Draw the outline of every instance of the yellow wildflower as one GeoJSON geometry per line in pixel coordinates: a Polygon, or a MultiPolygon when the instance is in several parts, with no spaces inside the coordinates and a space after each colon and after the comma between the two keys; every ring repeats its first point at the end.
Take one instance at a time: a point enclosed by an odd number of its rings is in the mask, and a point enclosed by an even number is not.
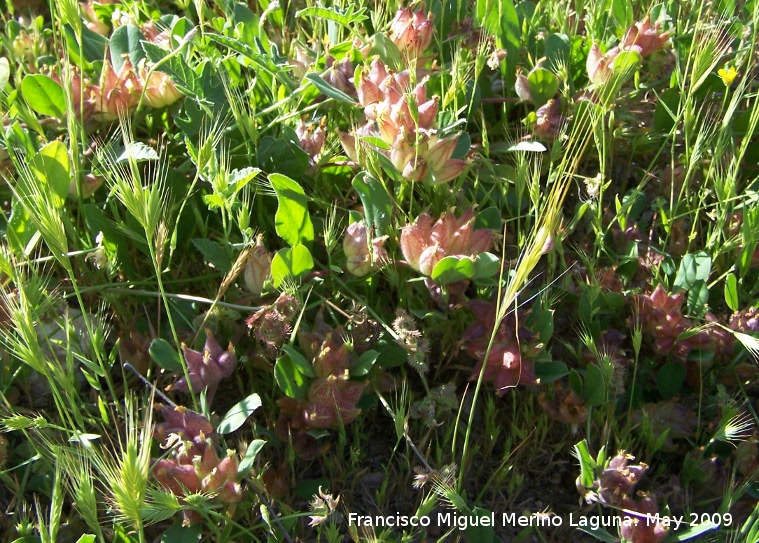
{"type": "Polygon", "coordinates": [[[729,87],[734,81],[738,75],[737,69],[733,66],[728,67],[727,69],[723,68],[719,69],[718,72],[719,77],[720,77],[725,85],[729,87]]]}

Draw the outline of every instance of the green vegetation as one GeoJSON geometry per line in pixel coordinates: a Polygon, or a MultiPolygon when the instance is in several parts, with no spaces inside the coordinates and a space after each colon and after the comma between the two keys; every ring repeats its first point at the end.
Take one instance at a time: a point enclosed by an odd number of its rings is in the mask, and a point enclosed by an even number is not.
{"type": "Polygon", "coordinates": [[[0,169],[2,200],[0,259],[0,542],[95,542],[466,541],[747,542],[759,541],[759,99],[759,2],[697,2],[437,0],[407,5],[396,2],[87,0],[13,0],[4,8],[0,57],[0,169]]]}

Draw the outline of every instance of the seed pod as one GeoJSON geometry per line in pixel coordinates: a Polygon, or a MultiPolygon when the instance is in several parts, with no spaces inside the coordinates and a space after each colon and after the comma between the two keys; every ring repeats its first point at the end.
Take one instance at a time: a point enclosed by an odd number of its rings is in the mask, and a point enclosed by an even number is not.
{"type": "Polygon", "coordinates": [[[254,248],[249,254],[244,273],[244,279],[247,289],[256,296],[260,296],[263,291],[263,287],[265,283],[271,276],[271,264],[272,258],[263,244],[263,236],[259,234],[254,248]]]}

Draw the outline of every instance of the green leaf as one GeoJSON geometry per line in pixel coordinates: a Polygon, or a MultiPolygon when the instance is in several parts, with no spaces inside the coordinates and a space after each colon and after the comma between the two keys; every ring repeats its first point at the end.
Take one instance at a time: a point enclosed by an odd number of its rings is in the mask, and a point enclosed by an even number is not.
{"type": "Polygon", "coordinates": [[[182,371],[183,368],[179,354],[165,339],[157,338],[151,342],[149,349],[149,353],[153,361],[160,367],[168,371],[182,371]]]}
{"type": "Polygon", "coordinates": [[[654,129],[659,132],[665,133],[670,131],[675,125],[681,94],[679,88],[674,88],[666,90],[657,96],[656,105],[653,118],[654,122],[654,129]]]}
{"type": "Polygon", "coordinates": [[[123,162],[131,160],[138,162],[154,160],[158,160],[160,155],[151,147],[141,142],[134,141],[132,142],[128,142],[122,154],[117,158],[116,162],[123,162]]]}
{"type": "Polygon", "coordinates": [[[664,255],[664,259],[661,263],[660,268],[660,272],[670,278],[674,277],[676,272],[674,262],[671,257],[671,256],[665,253],[664,255]]]}
{"type": "Polygon", "coordinates": [[[527,78],[529,83],[530,93],[536,108],[538,108],[544,104],[550,99],[554,97],[559,88],[559,80],[553,73],[543,68],[537,68],[530,73],[527,78]]]}
{"type": "Polygon", "coordinates": [[[607,455],[607,451],[606,446],[602,446],[599,451],[596,458],[596,465],[599,466],[604,466],[606,461],[607,455]]]}
{"type": "Polygon", "coordinates": [[[136,242],[147,255],[147,243],[144,236],[137,233],[126,226],[115,222],[107,217],[97,206],[87,203],[84,207],[84,215],[89,227],[93,233],[103,232],[108,238],[121,245],[125,245],[125,237],[130,238],[131,242],[136,242]]]}
{"type": "Polygon", "coordinates": [[[6,231],[6,235],[10,244],[16,253],[30,254],[40,237],[24,207],[15,197],[11,205],[11,213],[6,231]]]}
{"type": "Polygon", "coordinates": [[[376,136],[361,136],[360,139],[382,150],[388,151],[392,147],[381,138],[376,136]]]}
{"type": "Polygon", "coordinates": [[[275,45],[271,45],[272,56],[270,57],[267,53],[260,38],[266,35],[257,36],[256,39],[258,47],[258,51],[236,39],[222,35],[213,33],[206,33],[205,38],[215,42],[232,50],[240,54],[245,59],[256,65],[261,71],[274,77],[290,92],[294,92],[298,86],[286,72],[288,70],[286,57],[278,57],[275,45]]]}
{"type": "Polygon", "coordinates": [[[553,324],[554,311],[553,310],[542,308],[544,309],[534,309],[528,317],[527,322],[528,328],[533,331],[536,337],[539,338],[541,342],[545,344],[552,336],[554,327],[553,324]]]}
{"type": "Polygon", "coordinates": [[[112,34],[109,42],[111,61],[113,67],[116,73],[123,67],[127,58],[131,61],[132,65],[136,67],[140,61],[145,58],[145,52],[141,43],[146,38],[135,25],[127,24],[116,29],[112,34]]]}
{"type": "Polygon", "coordinates": [[[310,378],[315,378],[317,377],[312,364],[292,345],[286,344],[282,346],[282,350],[287,354],[300,373],[310,378]]]}
{"type": "Polygon", "coordinates": [[[379,353],[378,360],[380,367],[387,369],[388,368],[404,365],[408,357],[408,354],[404,348],[394,341],[390,341],[383,339],[374,345],[374,349],[379,353]]]}
{"type": "Polygon", "coordinates": [[[708,286],[705,281],[701,280],[695,282],[693,286],[688,290],[687,305],[689,312],[694,315],[702,316],[706,313],[709,296],[709,291],[708,286]]]}
{"type": "Polygon", "coordinates": [[[255,460],[260,451],[267,442],[265,440],[255,439],[248,446],[245,454],[238,466],[238,478],[242,478],[246,477],[252,468],[255,460]]]}
{"type": "Polygon", "coordinates": [[[161,62],[160,70],[168,74],[172,79],[179,90],[188,96],[199,99],[205,98],[205,91],[199,75],[191,68],[187,64],[181,55],[174,56],[164,61],[164,58],[168,56],[170,52],[154,44],[147,41],[142,41],[142,47],[146,56],[152,63],[156,63],[161,62]]]}
{"type": "Polygon", "coordinates": [[[541,384],[551,383],[560,379],[569,374],[569,370],[565,363],[556,361],[553,362],[537,363],[534,367],[535,374],[541,384]]]}
{"type": "Polygon", "coordinates": [[[376,149],[370,147],[367,154],[368,162],[367,167],[371,173],[379,176],[379,171],[384,172],[389,177],[395,181],[401,183],[403,182],[403,177],[386,154],[380,152],[376,149]]]}
{"type": "Polygon", "coordinates": [[[521,28],[517,12],[511,0],[477,0],[476,11],[476,20],[479,25],[484,27],[487,32],[496,37],[496,46],[507,50],[506,62],[507,66],[506,71],[509,86],[512,86],[515,78],[516,64],[522,44],[521,35],[521,28]]]}
{"type": "Polygon", "coordinates": [[[432,278],[438,285],[446,285],[474,277],[474,263],[471,258],[465,256],[461,257],[455,256],[448,256],[439,261],[432,270],[432,278]]]}
{"type": "Polygon", "coordinates": [[[304,245],[298,244],[291,248],[282,249],[276,253],[272,261],[271,268],[271,272],[275,288],[279,287],[287,276],[297,277],[303,273],[312,269],[314,265],[313,260],[309,251],[304,245]]]}
{"type": "Polygon", "coordinates": [[[374,45],[370,53],[373,54],[378,54],[383,63],[388,67],[394,70],[401,71],[404,67],[400,51],[393,41],[388,38],[381,32],[374,33],[374,45]]]}
{"type": "Polygon", "coordinates": [[[242,3],[236,2],[233,8],[233,19],[235,30],[235,36],[244,44],[250,46],[256,45],[255,39],[259,37],[259,24],[260,20],[259,16],[242,3]]]}
{"type": "Polygon", "coordinates": [[[667,363],[659,369],[656,376],[657,388],[664,399],[670,399],[679,394],[685,381],[687,372],[684,365],[679,362],[672,361],[667,363]]]}
{"type": "Polygon", "coordinates": [[[380,353],[374,350],[370,350],[363,353],[350,368],[350,376],[362,376],[368,374],[380,355],[380,353]]]}
{"type": "Polygon", "coordinates": [[[570,386],[577,395],[581,397],[583,396],[583,385],[582,378],[578,372],[575,369],[571,369],[569,375],[570,386]]]}
{"type": "Polygon", "coordinates": [[[451,155],[451,158],[456,159],[464,159],[467,154],[470,150],[471,146],[471,139],[469,135],[465,132],[459,136],[457,140],[456,145],[451,155]]]}
{"type": "Polygon", "coordinates": [[[715,352],[711,350],[697,349],[692,349],[688,352],[687,361],[690,362],[696,362],[700,364],[705,364],[711,362],[715,356],[715,352]]]}
{"type": "Polygon", "coordinates": [[[618,27],[624,32],[633,24],[633,8],[631,0],[612,0],[611,5],[611,14],[618,27]]]}
{"type": "Polygon", "coordinates": [[[235,193],[239,192],[244,187],[248,184],[260,173],[260,169],[248,166],[244,168],[231,170],[227,180],[229,185],[232,186],[235,193]]]}
{"type": "Polygon", "coordinates": [[[592,406],[602,405],[606,397],[606,385],[603,373],[601,369],[597,365],[591,364],[586,367],[584,390],[583,397],[587,405],[592,406]]]}
{"type": "Polygon", "coordinates": [[[309,165],[309,156],[302,148],[294,132],[290,128],[283,130],[283,137],[278,139],[268,136],[263,137],[259,143],[258,150],[258,167],[268,173],[276,173],[291,177],[300,177],[307,169],[309,165]]]}
{"type": "Polygon", "coordinates": [[[642,58],[640,54],[636,51],[622,51],[614,60],[612,70],[612,76],[615,83],[615,88],[619,88],[623,83],[629,79],[640,66],[642,58]]]}
{"type": "Polygon", "coordinates": [[[692,254],[690,253],[685,255],[682,260],[676,277],[673,286],[677,289],[689,290],[699,281],[707,281],[711,271],[711,257],[704,251],[692,254]]]}
{"type": "Polygon", "coordinates": [[[108,43],[107,38],[89,29],[85,25],[81,27],[82,45],[81,49],[84,57],[80,57],[80,48],[75,31],[69,24],[65,24],[64,28],[67,45],[67,53],[71,56],[73,61],[81,67],[85,65],[103,61],[108,43]]]}
{"type": "Polygon", "coordinates": [[[605,304],[609,311],[616,313],[623,311],[625,306],[627,302],[624,296],[618,293],[612,292],[602,292],[600,298],[605,304]]]}
{"type": "Polygon", "coordinates": [[[481,253],[474,259],[474,272],[471,279],[483,279],[491,277],[499,272],[500,268],[500,261],[498,257],[490,253],[481,253]]]}
{"type": "Polygon", "coordinates": [[[381,183],[366,172],[362,172],[355,177],[352,184],[356,191],[359,193],[368,225],[374,226],[375,230],[374,237],[385,235],[389,226],[392,213],[392,201],[386,189],[381,183]]]}
{"type": "MultiPolygon", "coordinates": [[[[285,240],[289,245],[293,246],[303,243],[311,243],[314,238],[314,230],[307,207],[308,199],[300,185],[285,175],[273,173],[268,178],[276,192],[279,204],[275,217],[275,221],[277,234],[285,240]]],[[[312,262],[308,269],[313,266],[312,262]]]]}
{"type": "Polygon", "coordinates": [[[212,194],[207,194],[203,196],[204,203],[208,206],[209,210],[221,209],[225,208],[227,202],[226,201],[222,194],[218,193],[212,194]]]}
{"type": "Polygon", "coordinates": [[[96,3],[94,2],[91,4],[95,13],[97,20],[106,24],[107,24],[113,20],[113,16],[117,9],[122,6],[118,4],[114,4],[96,3]]]}
{"type": "Polygon", "coordinates": [[[337,7],[328,8],[317,5],[305,8],[296,12],[295,18],[312,17],[318,20],[325,20],[332,21],[349,28],[362,22],[368,18],[365,14],[367,8],[363,7],[354,13],[355,4],[348,4],[343,12],[337,7]]]}
{"type": "Polygon", "coordinates": [[[260,396],[255,392],[233,406],[224,416],[217,427],[217,432],[221,434],[227,434],[235,431],[241,427],[245,422],[262,404],[260,396]]]}
{"type": "Polygon", "coordinates": [[[727,306],[733,311],[737,311],[740,307],[736,276],[731,273],[725,278],[724,293],[724,298],[727,306]]]}
{"type": "Polygon", "coordinates": [[[590,449],[586,440],[584,440],[574,445],[574,455],[578,460],[580,464],[580,470],[579,483],[586,488],[590,489],[594,487],[596,462],[590,453],[590,449]]]}
{"type": "Polygon", "coordinates": [[[469,541],[475,541],[479,543],[493,543],[495,534],[494,527],[489,524],[489,520],[492,518],[490,511],[479,507],[474,507],[472,510],[472,517],[479,517],[489,519],[485,522],[482,522],[483,526],[471,524],[481,524],[478,522],[470,522],[466,530],[467,537],[469,541]]]}
{"type": "Polygon", "coordinates": [[[721,526],[710,521],[697,524],[696,526],[691,526],[684,530],[672,534],[666,539],[667,543],[673,543],[685,541],[697,538],[709,531],[716,530],[721,526]]]}
{"type": "Polygon", "coordinates": [[[502,230],[502,218],[501,213],[498,208],[493,206],[477,212],[475,220],[475,229],[487,228],[499,232],[502,230]]]}
{"type": "Polygon", "coordinates": [[[453,509],[458,513],[468,515],[472,513],[467,503],[466,498],[462,494],[455,491],[452,486],[441,485],[441,486],[434,490],[439,495],[441,499],[449,502],[453,509]]]}
{"type": "Polygon", "coordinates": [[[306,79],[310,81],[321,93],[330,98],[332,98],[338,101],[350,104],[355,106],[357,103],[354,99],[342,91],[334,87],[325,81],[320,75],[313,73],[306,74],[306,79]]]}
{"type": "Polygon", "coordinates": [[[196,543],[201,540],[202,530],[201,532],[202,525],[198,523],[198,524],[187,526],[184,525],[181,519],[179,519],[168,529],[161,535],[161,543],[196,543]]]}
{"type": "Polygon", "coordinates": [[[55,206],[60,207],[63,205],[68,194],[68,189],[70,181],[70,162],[66,146],[61,142],[56,140],[47,144],[36,154],[32,158],[30,162],[31,169],[42,185],[48,184],[54,196],[52,199],[55,206]]]}
{"type": "Polygon", "coordinates": [[[217,269],[223,273],[227,273],[231,268],[233,264],[233,260],[231,252],[229,248],[225,247],[218,243],[204,238],[196,238],[191,241],[203,255],[204,259],[211,264],[217,269]]]}
{"type": "Polygon", "coordinates": [[[536,3],[532,1],[528,0],[524,0],[515,5],[520,23],[529,22],[535,15],[537,7],[536,3]]]}
{"type": "Polygon", "coordinates": [[[309,389],[309,384],[305,376],[299,372],[297,368],[288,355],[284,355],[276,361],[274,369],[275,380],[280,388],[288,397],[299,400],[305,400],[309,389]]]}
{"type": "Polygon", "coordinates": [[[555,33],[550,35],[546,38],[544,55],[546,58],[546,66],[555,73],[562,67],[568,65],[570,61],[571,47],[569,37],[565,34],[555,33]]]}
{"type": "Polygon", "coordinates": [[[440,285],[444,285],[472,278],[475,272],[474,263],[471,258],[467,257],[448,256],[440,260],[433,268],[431,278],[440,285]]]}
{"type": "MultiPolygon", "coordinates": [[[[60,85],[48,76],[40,74],[29,74],[24,77],[21,84],[21,90],[24,98],[32,109],[41,115],[50,116],[58,118],[64,118],[66,109],[64,92],[60,85]]],[[[5,86],[3,84],[0,89],[5,86]]]]}
{"type": "Polygon", "coordinates": [[[84,534],[78,539],[76,543],[92,543],[96,540],[96,536],[93,534],[84,534]]]}

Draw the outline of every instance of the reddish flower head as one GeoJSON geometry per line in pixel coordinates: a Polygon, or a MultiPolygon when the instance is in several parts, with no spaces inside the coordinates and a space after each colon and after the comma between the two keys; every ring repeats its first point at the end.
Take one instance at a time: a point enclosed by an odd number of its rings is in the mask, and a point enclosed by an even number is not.
{"type": "Polygon", "coordinates": [[[650,17],[648,16],[641,22],[637,22],[627,30],[620,43],[620,48],[624,50],[634,50],[640,53],[641,56],[647,56],[655,52],[664,48],[669,38],[669,34],[665,32],[661,32],[660,27],[658,22],[651,26],[650,17]]]}
{"type": "Polygon", "coordinates": [[[404,228],[400,239],[401,249],[406,260],[410,267],[426,275],[430,275],[438,261],[447,256],[466,256],[473,257],[492,248],[492,235],[490,229],[483,229],[475,230],[475,212],[470,210],[457,219],[450,213],[445,215],[432,225],[432,217],[425,213],[419,216],[415,224],[404,228]]]}
{"type": "MultiPolygon", "coordinates": [[[[501,321],[487,359],[485,360],[493,329],[496,322],[496,304],[481,300],[470,300],[468,304],[476,319],[464,332],[462,340],[462,348],[478,361],[470,377],[471,381],[479,379],[480,372],[483,371],[483,381],[493,382],[499,395],[519,384],[535,384],[537,380],[532,363],[529,358],[531,352],[536,352],[535,347],[539,339],[528,330],[523,328],[517,329],[517,320],[513,312],[509,314],[501,321]],[[482,371],[483,363],[486,367],[482,371]]],[[[522,315],[518,321],[524,321],[526,315],[522,315]]]]}
{"type": "MultiPolygon", "coordinates": [[[[207,397],[209,405],[219,383],[223,378],[231,376],[236,366],[237,362],[233,346],[229,345],[227,351],[223,350],[215,340],[210,330],[206,330],[207,339],[202,353],[188,348],[183,343],[182,347],[187,366],[187,370],[189,377],[189,383],[192,387],[193,392],[198,393],[205,388],[208,388],[207,397]]],[[[190,392],[187,380],[183,375],[174,385],[173,389],[184,392],[190,392]]]]}
{"type": "MultiPolygon", "coordinates": [[[[180,503],[186,503],[184,496],[201,492],[215,494],[213,500],[226,504],[233,504],[241,500],[242,494],[237,472],[239,464],[237,456],[234,452],[228,450],[226,456],[220,460],[216,452],[213,428],[206,418],[181,406],[173,408],[163,406],[161,410],[166,422],[156,426],[156,437],[165,441],[161,446],[170,450],[167,458],[156,461],[153,467],[153,475],[164,488],[179,498],[180,503]]],[[[201,520],[197,512],[187,509],[184,513],[184,524],[191,524],[201,520]]]]}
{"type": "Polygon", "coordinates": [[[301,118],[295,132],[303,149],[309,156],[312,163],[315,163],[320,155],[324,146],[326,138],[326,125],[327,117],[323,117],[319,123],[307,123],[301,118]]]}
{"type": "Polygon", "coordinates": [[[160,71],[151,72],[143,66],[140,71],[140,76],[145,88],[145,100],[151,107],[158,108],[166,107],[185,97],[176,87],[168,74],[160,71]]]}
{"type": "Polygon", "coordinates": [[[588,55],[586,62],[586,67],[590,81],[595,85],[600,85],[607,82],[611,78],[612,72],[612,64],[619,52],[619,48],[614,48],[610,50],[603,56],[597,43],[593,43],[588,55]]]}
{"type": "Polygon", "coordinates": [[[341,420],[343,425],[350,423],[360,414],[360,410],[356,406],[368,382],[355,382],[347,380],[344,376],[331,375],[325,378],[319,378],[312,383],[308,395],[308,401],[304,407],[303,415],[306,425],[312,428],[326,428],[339,426],[341,420]]]}
{"type": "Polygon", "coordinates": [[[639,311],[637,317],[643,331],[654,338],[654,346],[658,352],[665,355],[670,353],[682,360],[686,359],[691,349],[697,348],[701,349],[708,348],[712,342],[710,335],[704,331],[699,332],[682,339],[681,335],[693,328],[691,321],[682,314],[681,307],[684,300],[682,293],[670,294],[659,284],[656,289],[649,295],[638,295],[639,311]]]}
{"type": "Polygon", "coordinates": [[[627,541],[631,543],[660,543],[668,534],[668,527],[663,524],[657,517],[659,510],[655,497],[651,495],[644,495],[641,501],[636,502],[629,498],[625,499],[622,504],[623,508],[629,511],[633,511],[640,514],[633,516],[626,516],[620,530],[620,535],[627,541]]]}
{"type": "Polygon", "coordinates": [[[114,71],[113,67],[110,62],[104,64],[99,88],[93,88],[95,95],[95,110],[101,120],[112,121],[118,119],[120,115],[130,114],[138,105],[143,87],[131,61],[127,58],[118,72],[114,71]]]}
{"type": "Polygon", "coordinates": [[[361,277],[380,267],[383,263],[387,262],[388,257],[384,244],[388,237],[384,236],[372,239],[371,246],[368,241],[368,233],[365,221],[361,220],[353,223],[347,228],[343,244],[343,248],[347,259],[347,268],[349,272],[356,276],[361,277]]]}
{"type": "Polygon", "coordinates": [[[397,11],[394,19],[391,24],[389,37],[408,60],[419,59],[430,44],[434,27],[430,18],[420,11],[415,12],[408,8],[397,11]]]}
{"type": "Polygon", "coordinates": [[[626,498],[632,495],[634,487],[643,476],[647,469],[647,465],[642,463],[638,465],[630,465],[630,461],[634,460],[634,456],[628,454],[621,450],[616,456],[609,461],[608,465],[601,474],[597,483],[599,490],[599,494],[603,502],[609,504],[618,505],[626,498]]]}

